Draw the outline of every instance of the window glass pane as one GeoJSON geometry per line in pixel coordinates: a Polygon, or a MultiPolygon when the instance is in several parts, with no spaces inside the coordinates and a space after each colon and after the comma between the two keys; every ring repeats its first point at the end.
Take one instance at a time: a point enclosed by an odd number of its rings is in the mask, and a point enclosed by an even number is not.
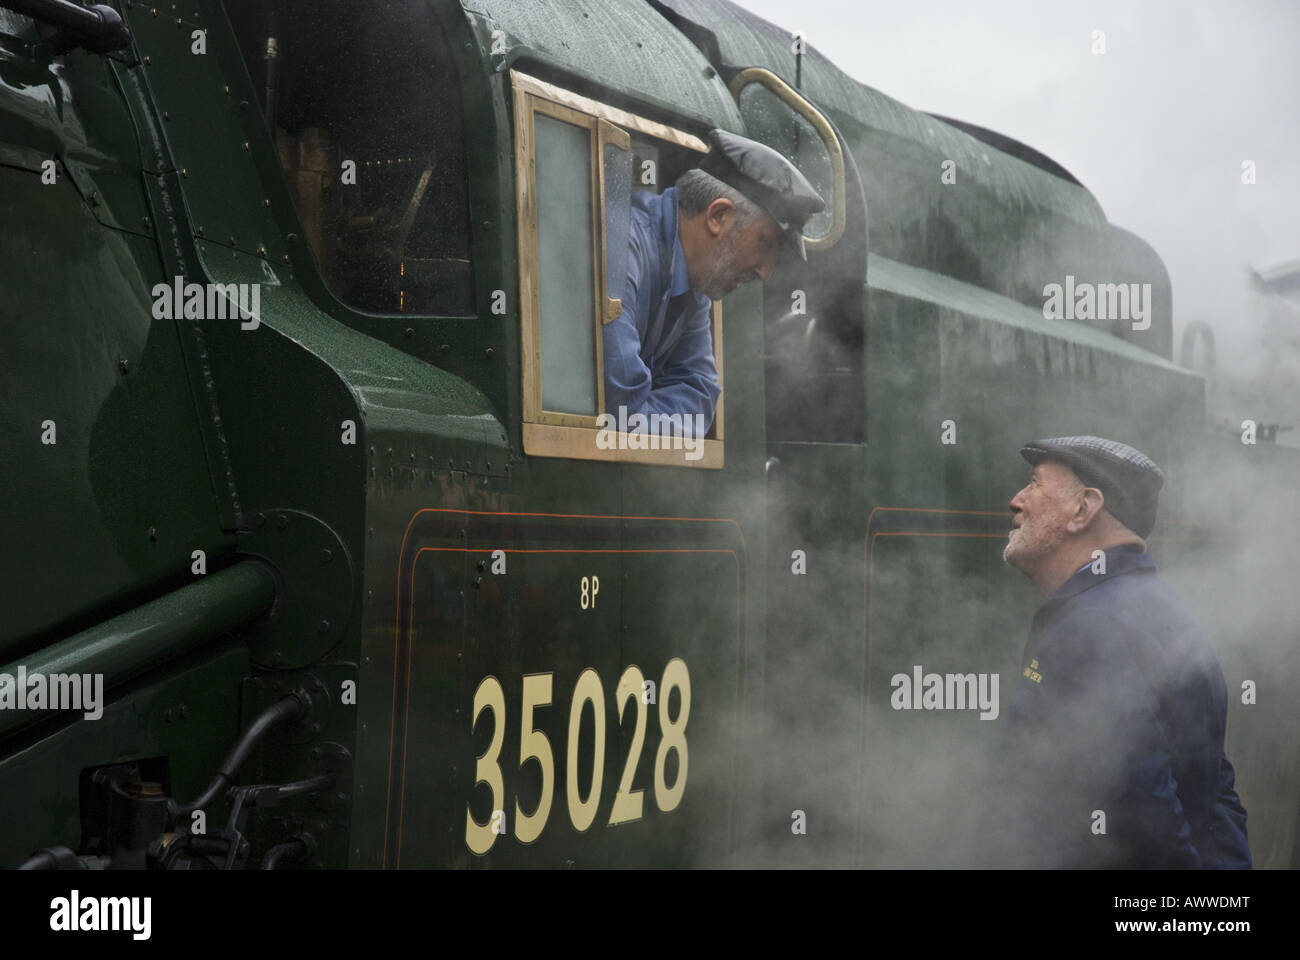
{"type": "Polygon", "coordinates": [[[470,315],[474,313],[464,132],[458,79],[446,41],[426,0],[383,0],[359,6],[354,0],[224,0],[264,117],[271,129],[291,196],[326,285],[342,301],[365,312],[470,315]],[[343,162],[355,162],[355,184],[343,182],[343,162]]]}
{"type": "Polygon", "coordinates": [[[534,117],[535,176],[538,219],[538,282],[539,286],[542,404],[543,410],[596,416],[597,412],[595,325],[596,310],[593,267],[591,131],[535,112],[534,117]]]}
{"type": "Polygon", "coordinates": [[[632,152],[607,143],[603,157],[605,189],[606,287],[609,298],[619,299],[624,296],[627,273],[627,261],[630,226],[630,205],[632,185],[632,152]]]}
{"type": "Polygon", "coordinates": [[[802,234],[809,239],[819,239],[829,234],[834,222],[834,178],[830,155],[824,142],[811,123],[761,82],[750,82],[741,91],[738,104],[749,137],[775,149],[794,164],[824,199],[826,207],[806,221],[802,234]]]}

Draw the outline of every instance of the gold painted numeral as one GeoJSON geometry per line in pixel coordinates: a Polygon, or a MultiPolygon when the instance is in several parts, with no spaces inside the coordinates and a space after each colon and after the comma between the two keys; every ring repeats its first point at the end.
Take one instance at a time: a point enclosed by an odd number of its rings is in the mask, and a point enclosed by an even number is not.
{"type": "Polygon", "coordinates": [[[554,789],[554,757],[549,741],[544,732],[533,728],[533,708],[551,704],[552,693],[552,674],[527,675],[523,678],[521,732],[520,768],[530,759],[538,759],[542,774],[542,788],[537,807],[532,814],[525,814],[516,798],[515,810],[517,838],[523,843],[531,843],[540,835],[545,826],[552,804],[554,789]]]}
{"type": "Polygon", "coordinates": [[[643,791],[631,789],[645,738],[647,707],[643,697],[644,681],[643,674],[637,666],[633,665],[626,668],[619,681],[616,693],[616,702],[619,707],[619,719],[622,726],[628,698],[634,702],[636,709],[636,722],[629,751],[609,819],[609,825],[640,820],[643,812],[643,791]]]}
{"type": "Polygon", "coordinates": [[[471,735],[484,708],[492,711],[494,725],[492,739],[485,753],[476,760],[475,785],[486,782],[492,793],[492,811],[486,824],[479,824],[474,820],[467,802],[465,837],[466,844],[473,853],[483,855],[491,849],[498,835],[495,826],[500,823],[500,815],[504,808],[504,784],[499,759],[504,737],[505,697],[501,684],[494,676],[488,676],[481,681],[474,695],[471,735]]]}
{"type": "Polygon", "coordinates": [[[656,757],[654,776],[656,803],[661,811],[670,812],[679,805],[686,785],[688,768],[688,753],[685,733],[691,702],[689,670],[683,660],[675,657],[666,665],[659,691],[659,718],[662,735],[656,757]],[[665,760],[671,750],[678,753],[678,770],[676,780],[671,789],[665,784],[665,760]],[[677,718],[670,721],[669,714],[670,690],[675,687],[680,691],[680,706],[677,718]]]}
{"type": "Polygon", "coordinates": [[[606,731],[605,700],[599,676],[594,669],[588,668],[580,675],[574,690],[569,718],[566,790],[569,814],[574,827],[579,832],[585,832],[595,819],[602,789],[606,731]],[[592,779],[588,796],[584,801],[579,795],[578,772],[578,755],[581,717],[585,706],[589,701],[593,706],[595,737],[592,779]]]}

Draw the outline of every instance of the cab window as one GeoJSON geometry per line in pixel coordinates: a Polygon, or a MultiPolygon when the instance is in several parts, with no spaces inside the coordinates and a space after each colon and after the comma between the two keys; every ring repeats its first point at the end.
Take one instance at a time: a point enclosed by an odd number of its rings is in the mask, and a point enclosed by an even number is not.
{"type": "MultiPolygon", "coordinates": [[[[709,438],[698,441],[699,456],[687,457],[671,438],[621,435],[604,420],[603,328],[620,315],[626,278],[632,194],[639,189],[660,192],[699,160],[708,147],[699,138],[577,94],[513,70],[522,329],[523,437],[525,454],[718,468],[722,466],[722,406],[720,401],[709,438]]],[[[723,376],[721,309],[715,302],[712,317],[713,351],[720,382],[723,376]]]]}
{"type": "Polygon", "coordinates": [[[464,130],[458,79],[446,41],[427,0],[390,0],[361,6],[350,0],[223,0],[226,7],[306,237],[327,288],[345,304],[370,314],[474,315],[464,130]]]}

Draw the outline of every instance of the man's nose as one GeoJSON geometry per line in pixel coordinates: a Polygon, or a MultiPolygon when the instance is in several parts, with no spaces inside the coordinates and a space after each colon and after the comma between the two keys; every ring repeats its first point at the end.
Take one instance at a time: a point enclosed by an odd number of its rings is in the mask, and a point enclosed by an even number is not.
{"type": "Polygon", "coordinates": [[[1027,488],[1023,488],[1015,494],[1009,503],[1009,505],[1013,512],[1018,512],[1023,509],[1025,492],[1027,488]]]}
{"type": "Polygon", "coordinates": [[[772,271],[774,266],[774,260],[769,259],[755,268],[755,272],[762,282],[766,282],[772,271]]]}

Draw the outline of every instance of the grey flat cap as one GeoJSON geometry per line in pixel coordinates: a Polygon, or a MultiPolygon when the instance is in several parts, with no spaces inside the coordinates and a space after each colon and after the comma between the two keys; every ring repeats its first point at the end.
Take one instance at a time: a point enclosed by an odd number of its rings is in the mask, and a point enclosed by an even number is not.
{"type": "Polygon", "coordinates": [[[1155,462],[1131,446],[1115,441],[1094,436],[1071,436],[1032,441],[1021,448],[1021,455],[1030,463],[1035,465],[1045,460],[1056,460],[1070,467],[1084,484],[1100,489],[1105,499],[1105,507],[1123,524],[1145,540],[1154,528],[1158,503],[1158,493],[1164,482],[1164,473],[1155,462]]]}
{"type": "Polygon", "coordinates": [[[710,150],[698,168],[734,188],[765,210],[780,227],[788,244],[806,262],[802,230],[808,217],[824,209],[824,201],[799,170],[781,154],[766,145],[714,128],[709,134],[710,150]]]}

